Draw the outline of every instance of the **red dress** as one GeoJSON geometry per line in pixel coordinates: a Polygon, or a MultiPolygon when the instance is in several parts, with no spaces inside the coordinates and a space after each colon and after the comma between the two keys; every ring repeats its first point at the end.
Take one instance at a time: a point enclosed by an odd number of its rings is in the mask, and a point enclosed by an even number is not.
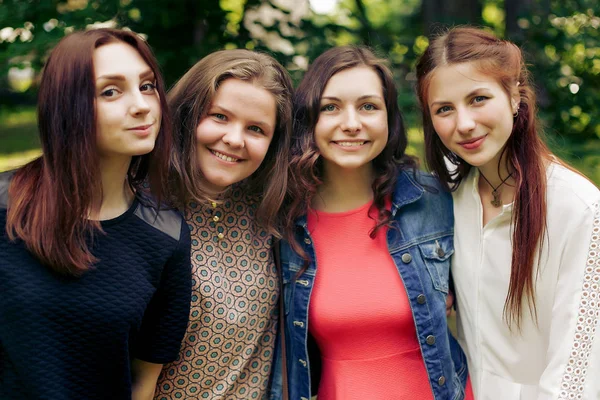
{"type": "Polygon", "coordinates": [[[308,227],[314,242],[318,267],[309,307],[309,330],[319,345],[322,359],[322,373],[318,395],[319,400],[345,400],[434,399],[418,341],[410,305],[403,283],[387,248],[385,228],[380,230],[374,240],[368,237],[375,221],[367,216],[371,202],[355,210],[341,213],[313,213],[308,215],[308,227]]]}
{"type": "MultiPolygon", "coordinates": [[[[382,228],[373,240],[369,235],[375,221],[367,216],[372,202],[357,209],[341,213],[314,212],[308,214],[308,227],[314,242],[318,268],[309,306],[309,330],[319,345],[322,359],[322,372],[318,395],[319,400],[345,400],[434,399],[418,341],[410,304],[403,283],[387,248],[386,228],[382,228]]],[[[468,382],[465,400],[473,400],[471,388],[468,382]]]]}

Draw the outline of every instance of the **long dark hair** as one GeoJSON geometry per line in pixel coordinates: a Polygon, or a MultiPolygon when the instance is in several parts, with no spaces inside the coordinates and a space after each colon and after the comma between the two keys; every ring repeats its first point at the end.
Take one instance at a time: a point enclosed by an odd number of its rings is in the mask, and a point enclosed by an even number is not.
{"type": "Polygon", "coordinates": [[[512,218],[513,225],[511,270],[509,287],[504,309],[504,318],[510,325],[514,322],[520,328],[523,309],[523,300],[526,299],[532,317],[537,315],[534,296],[535,258],[542,250],[546,228],[546,164],[550,162],[552,155],[540,137],[538,125],[535,94],[520,50],[514,43],[499,39],[487,31],[470,27],[457,27],[433,39],[417,65],[417,91],[422,109],[426,156],[429,167],[437,174],[445,189],[455,189],[467,175],[472,166],[444,147],[434,129],[429,110],[427,94],[432,75],[438,66],[472,62],[483,73],[496,79],[510,98],[518,83],[520,103],[511,134],[504,149],[509,168],[516,182],[516,190],[512,218]],[[449,160],[456,168],[452,173],[446,168],[445,159],[449,160]]]}
{"type": "Polygon", "coordinates": [[[272,57],[266,54],[242,49],[233,49],[215,52],[198,61],[175,85],[169,92],[168,100],[172,110],[175,135],[175,147],[172,157],[172,167],[170,181],[172,191],[182,209],[189,200],[207,203],[210,199],[206,186],[206,179],[198,166],[196,150],[196,129],[201,120],[208,112],[212,101],[221,83],[227,79],[237,79],[257,84],[272,94],[276,101],[277,112],[275,133],[266,155],[260,167],[244,183],[244,193],[256,196],[260,201],[257,212],[257,222],[272,234],[279,235],[277,227],[277,216],[287,189],[287,165],[292,129],[292,103],[293,85],[288,72],[272,57]]]}
{"type": "Polygon", "coordinates": [[[45,265],[58,272],[74,275],[80,274],[97,261],[90,251],[88,244],[94,232],[101,232],[100,222],[88,219],[89,215],[101,207],[102,189],[98,168],[99,158],[96,144],[95,81],[93,59],[94,49],[110,43],[121,42],[128,44],[138,52],[154,73],[162,111],[162,121],[154,149],[151,153],[133,157],[127,173],[128,182],[134,190],[141,188],[143,182],[147,180],[153,193],[158,199],[162,198],[168,170],[168,160],[172,139],[164,85],[155,57],[146,42],[133,32],[113,29],[99,29],[72,33],[63,38],[52,51],[44,69],[38,97],[38,125],[43,155],[16,171],[10,185],[6,230],[10,240],[20,239],[33,254],[45,265]]]}
{"type": "Polygon", "coordinates": [[[296,219],[310,209],[312,198],[316,194],[318,185],[322,184],[323,164],[315,141],[314,132],[320,113],[320,103],[323,92],[330,78],[338,72],[351,68],[365,66],[373,69],[380,78],[388,119],[388,141],[382,152],[373,160],[374,178],[372,185],[374,196],[373,206],[377,209],[377,219],[370,236],[374,237],[378,229],[389,222],[391,215],[385,206],[385,200],[393,191],[399,168],[416,168],[416,161],[405,154],[407,143],[407,135],[397,101],[397,91],[392,74],[385,60],[377,57],[370,49],[360,46],[342,46],[328,50],[315,59],[304,76],[296,92],[294,100],[294,131],[291,149],[289,201],[286,208],[285,225],[286,238],[298,253],[308,258],[294,238],[296,219]]]}

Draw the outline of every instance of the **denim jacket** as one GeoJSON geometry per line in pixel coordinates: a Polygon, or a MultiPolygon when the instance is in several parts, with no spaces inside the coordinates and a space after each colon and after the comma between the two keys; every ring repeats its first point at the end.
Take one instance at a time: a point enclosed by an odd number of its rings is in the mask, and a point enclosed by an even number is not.
{"type": "MultiPolygon", "coordinates": [[[[450,334],[447,327],[445,302],[449,287],[450,257],[453,253],[453,209],[451,196],[443,191],[434,176],[418,171],[415,177],[411,171],[400,171],[392,199],[392,222],[387,233],[388,248],[404,284],[413,314],[417,334],[433,394],[436,400],[463,400],[467,374],[466,359],[458,344],[450,334]]],[[[310,297],[317,270],[317,264],[310,234],[307,227],[307,218],[303,216],[297,220],[296,240],[300,242],[312,261],[305,272],[294,281],[295,276],[305,262],[286,242],[281,242],[281,255],[285,316],[286,352],[290,400],[308,400],[311,396],[311,367],[318,367],[320,360],[317,356],[309,361],[309,348],[314,341],[308,332],[308,314],[310,297]]],[[[281,399],[281,356],[277,344],[271,386],[271,399],[281,399]]]]}

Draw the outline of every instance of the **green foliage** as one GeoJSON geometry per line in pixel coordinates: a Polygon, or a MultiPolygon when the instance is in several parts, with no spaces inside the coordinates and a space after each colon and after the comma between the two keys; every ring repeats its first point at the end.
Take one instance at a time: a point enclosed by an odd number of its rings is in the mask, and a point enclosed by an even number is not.
{"type": "MultiPolygon", "coordinates": [[[[326,49],[341,44],[364,44],[374,47],[379,54],[388,58],[399,88],[399,104],[411,126],[418,126],[419,114],[414,93],[414,64],[428,43],[427,32],[433,29],[425,23],[424,3],[420,0],[340,0],[332,13],[322,16],[311,11],[306,0],[9,0],[0,0],[0,107],[35,104],[36,80],[25,80],[9,89],[7,77],[9,70],[32,68],[39,75],[49,50],[68,32],[98,23],[129,28],[146,36],[162,67],[167,83],[171,84],[204,55],[221,48],[245,48],[269,52],[287,67],[296,82],[300,80],[307,65],[326,49]]],[[[523,34],[516,39],[526,51],[540,99],[540,110],[551,144],[555,151],[600,183],[600,116],[598,101],[600,97],[600,19],[597,0],[533,0],[529,2],[518,2],[532,7],[517,20],[523,34]]],[[[446,0],[452,10],[481,9],[481,18],[472,22],[485,25],[503,37],[507,25],[505,7],[510,0],[446,0]]],[[[411,130],[412,152],[421,153],[418,134],[411,130]]],[[[440,16],[434,21],[464,20],[459,13],[451,16],[440,16]]],[[[0,134],[3,146],[7,143],[0,134]]]]}
{"type": "Polygon", "coordinates": [[[539,90],[541,112],[551,144],[557,154],[581,169],[596,182],[600,182],[600,105],[598,101],[600,94],[600,19],[598,3],[594,0],[581,0],[577,1],[550,1],[551,14],[542,18],[536,15],[525,17],[521,24],[525,29],[525,41],[523,45],[530,55],[530,69],[539,90]]]}

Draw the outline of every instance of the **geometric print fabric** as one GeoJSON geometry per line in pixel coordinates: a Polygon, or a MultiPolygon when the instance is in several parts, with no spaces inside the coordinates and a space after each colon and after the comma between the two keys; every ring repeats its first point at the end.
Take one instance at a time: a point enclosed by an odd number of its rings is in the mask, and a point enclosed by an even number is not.
{"type": "Polygon", "coordinates": [[[268,397],[268,386],[276,334],[278,295],[278,276],[270,251],[272,237],[255,223],[256,202],[245,196],[239,187],[232,190],[227,198],[221,204],[205,205],[190,203],[186,213],[186,220],[190,229],[192,241],[191,257],[192,263],[192,300],[188,327],[177,362],[164,366],[154,398],[159,400],[182,399],[264,399],[268,397]]]}

